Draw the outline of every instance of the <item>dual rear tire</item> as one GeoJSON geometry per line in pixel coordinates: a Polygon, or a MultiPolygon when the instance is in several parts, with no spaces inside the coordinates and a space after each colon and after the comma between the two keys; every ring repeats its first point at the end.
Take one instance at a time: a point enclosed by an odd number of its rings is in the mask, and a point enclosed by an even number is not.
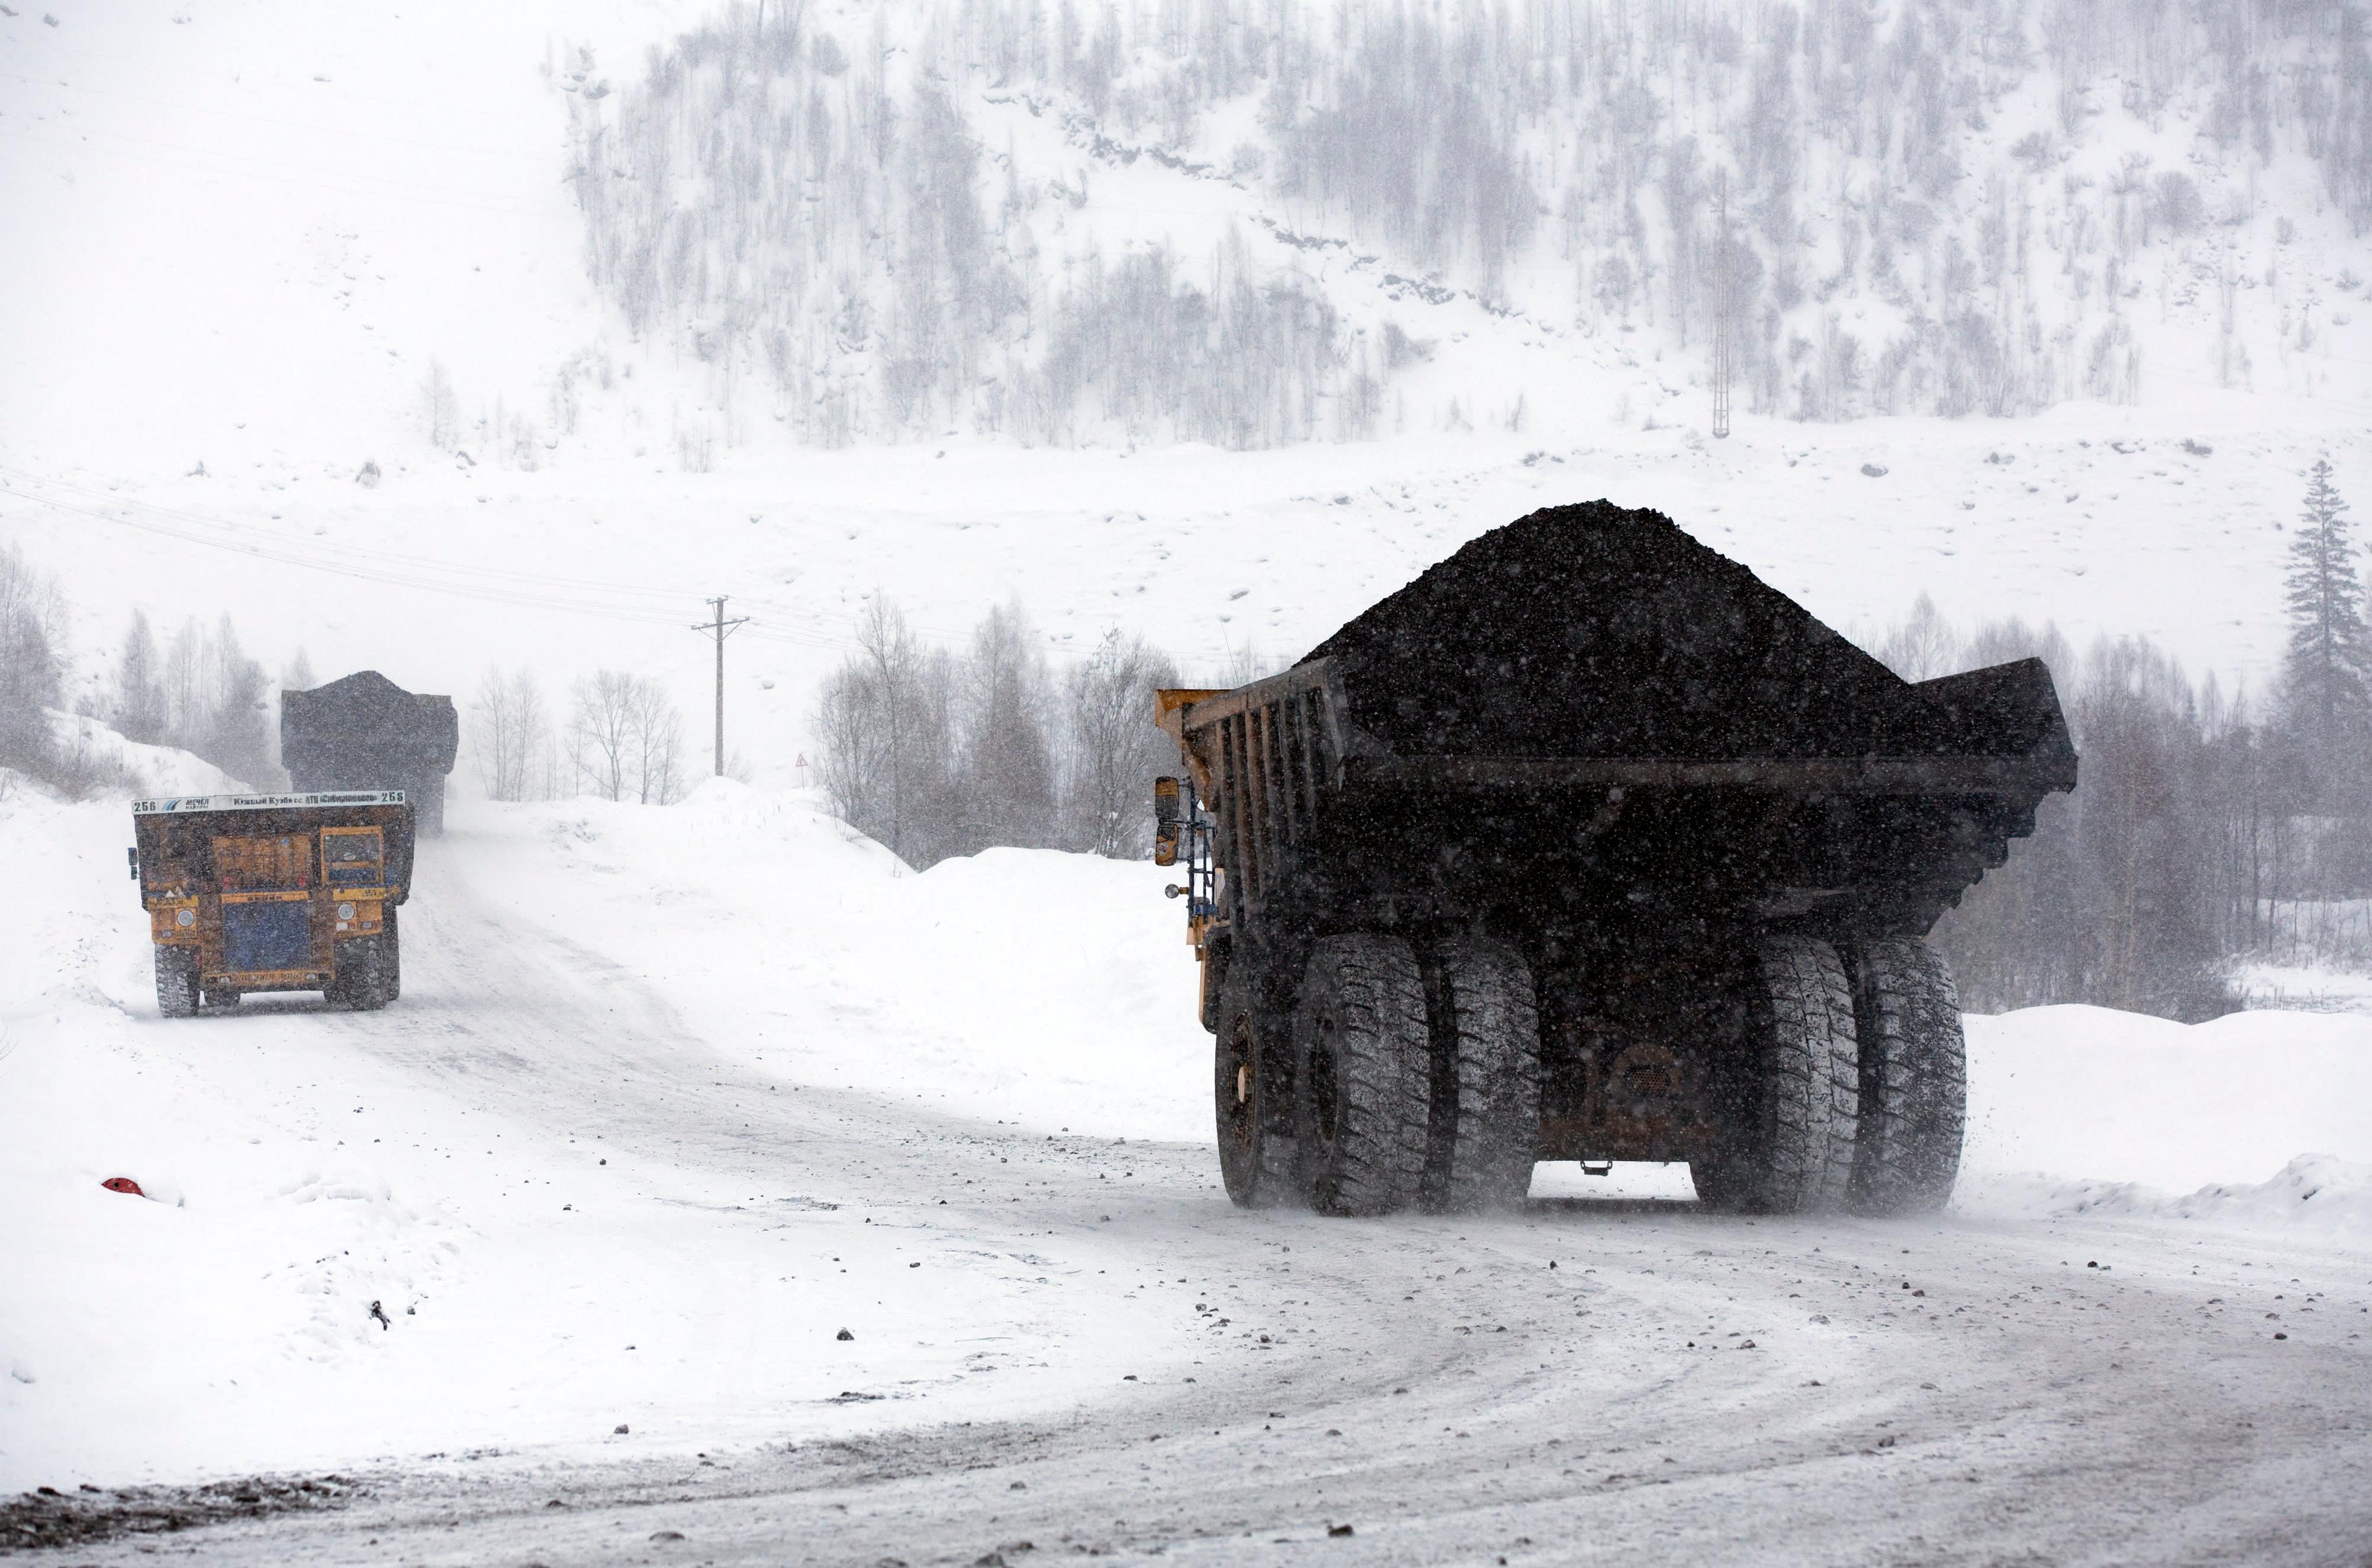
{"type": "Polygon", "coordinates": [[[1849,946],[1842,953],[1853,991],[1859,1048],[1858,1127],[1846,1204],[1855,1212],[1873,1215],[1933,1214],[1947,1205],[1957,1179],[1964,1136],[1966,1092],[1965,1040],[1957,994],[1947,963],[1919,940],[1901,939],[1849,946]]]}
{"type": "Polygon", "coordinates": [[[1788,936],[1764,942],[1747,984],[1747,1025],[1741,1048],[1718,1074],[1713,1094],[1719,1139],[1711,1156],[1691,1162],[1691,1175],[1701,1199],[1713,1207],[1761,1214],[1831,1211],[1843,1205],[1854,1163],[1859,1088],[1857,1040],[1850,982],[1834,947],[1817,938],[1788,936]]]}
{"type": "Polygon", "coordinates": [[[1713,1156],[1691,1164],[1699,1197],[1711,1206],[1738,1212],[1779,1214],[1846,1211],[1876,1216],[1935,1214],[1948,1203],[1957,1174],[1965,1121],[1965,1045],[1957,999],[1946,963],[1917,938],[1901,938],[1837,946],[1808,936],[1781,936],[1762,945],[1749,988],[1747,1040],[1715,1091],[1722,1134],[1713,1156]]]}
{"type": "Polygon", "coordinates": [[[1392,935],[1357,933],[1321,939],[1290,989],[1264,976],[1255,956],[1238,953],[1222,985],[1215,1063],[1215,1094],[1223,1176],[1231,1199],[1243,1207],[1300,1202],[1331,1215],[1377,1215],[1410,1207],[1465,1211],[1519,1203],[1529,1186],[1539,1132],[1539,1028],[1529,969],[1514,951],[1478,938],[1449,938],[1422,965],[1409,943],[1392,935]]]}
{"type": "Polygon", "coordinates": [[[1426,977],[1433,1058],[1431,1134],[1423,1206],[1432,1212],[1466,1213],[1516,1207],[1527,1197],[1538,1152],[1541,1111],[1541,1030],[1533,976],[1528,961],[1513,948],[1487,938],[1463,935],[1444,941],[1433,952],[1426,977]]]}
{"type": "Polygon", "coordinates": [[[1416,1200],[1425,1171],[1432,1067],[1423,978],[1407,942],[1384,935],[1356,934],[1320,940],[1305,969],[1292,1019],[1296,1189],[1321,1214],[1375,1216],[1406,1207],[1416,1200]]]}

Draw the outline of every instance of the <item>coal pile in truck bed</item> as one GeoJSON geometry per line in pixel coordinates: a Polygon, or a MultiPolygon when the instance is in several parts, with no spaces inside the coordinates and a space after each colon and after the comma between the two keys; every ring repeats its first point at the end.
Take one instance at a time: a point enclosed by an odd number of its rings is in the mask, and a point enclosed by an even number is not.
{"type": "Polygon", "coordinates": [[[1741,565],[1698,542],[1662,514],[1599,502],[1541,510],[1481,537],[1347,623],[1305,658],[1331,660],[1355,723],[1396,755],[1725,759],[1929,755],[1992,749],[1996,725],[1901,679],[1741,565]]]}

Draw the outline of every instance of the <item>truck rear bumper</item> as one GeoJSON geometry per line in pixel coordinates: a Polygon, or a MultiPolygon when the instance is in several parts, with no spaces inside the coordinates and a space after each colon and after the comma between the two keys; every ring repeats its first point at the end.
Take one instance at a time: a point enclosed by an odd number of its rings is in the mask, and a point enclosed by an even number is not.
{"type": "Polygon", "coordinates": [[[275,991],[323,990],[332,982],[333,974],[327,970],[208,970],[201,973],[201,984],[204,989],[247,993],[275,991]]]}

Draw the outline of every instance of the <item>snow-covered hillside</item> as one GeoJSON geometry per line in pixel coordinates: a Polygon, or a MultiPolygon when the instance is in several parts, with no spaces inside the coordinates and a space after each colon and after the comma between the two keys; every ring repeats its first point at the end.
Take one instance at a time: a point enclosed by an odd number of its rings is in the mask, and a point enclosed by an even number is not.
{"type": "Polygon", "coordinates": [[[1192,438],[1235,447],[1483,426],[1549,433],[1707,383],[1707,349],[1724,331],[1740,407],[1802,420],[1904,412],[2017,414],[2076,398],[2123,402],[2208,386],[2360,395],[2366,343],[2356,256],[2372,215],[2372,41],[2355,7],[1889,5],[1450,7],[1244,6],[1231,0],[1082,12],[1003,0],[930,16],[820,6],[762,21],[730,9],[614,80],[594,52],[577,51],[565,75],[590,265],[630,331],[691,368],[706,396],[668,422],[686,459],[787,434],[822,445],[980,429],[1034,443],[1192,438]],[[1572,395],[1585,373],[1614,383],[1599,407],[1572,395]]]}
{"type": "MultiPolygon", "coordinates": [[[[723,91],[725,64],[667,66],[680,35],[712,38],[731,16],[696,4],[291,8],[75,6],[0,18],[0,197],[31,242],[0,247],[0,529],[69,588],[77,697],[100,698],[131,609],[164,628],[228,611],[268,669],[306,648],[321,676],[378,666],[413,689],[469,693],[489,665],[531,666],[554,688],[602,664],[647,671],[701,714],[711,657],[688,629],[714,593],[755,617],[728,658],[733,744],[762,782],[796,784],[812,694],[869,595],[885,590],[928,637],[953,645],[990,605],[1018,598],[1058,656],[1120,625],[1214,670],[1249,647],[1288,658],[1472,535],[1541,504],[1600,496],[1660,507],[1841,627],[1873,633],[1926,590],[1953,620],[2056,620],[2078,647],[2097,633],[2146,633],[2231,688],[2263,689],[2279,651],[2280,554],[2302,467],[2325,451],[2359,490],[2367,390],[2328,279],[2308,376],[2283,377],[2261,302],[2346,269],[2345,218],[2291,121],[2261,175],[2245,146],[2220,171],[2195,165],[2204,77],[2164,54],[2155,157],[2192,168],[2214,201],[2259,182],[2257,217],[2192,238],[2284,280],[2235,296],[2257,376],[2215,389],[2193,308],[2128,309],[2138,334],[2168,333],[2138,403],[2063,404],[2049,421],[1911,417],[1826,424],[1757,413],[1742,381],[1734,436],[1709,438],[1701,331],[1574,311],[1575,261],[1554,256],[1556,221],[1501,270],[1518,315],[1490,309],[1443,254],[1450,299],[1383,281],[1424,268],[1275,238],[1325,232],[1352,208],[1281,195],[1280,172],[1220,178],[1163,159],[1152,105],[1187,43],[1122,29],[1106,135],[1089,98],[1042,101],[971,60],[988,42],[924,31],[907,15],[808,6],[803,52],[768,79],[793,93],[827,33],[858,64],[825,81],[853,94],[878,24],[900,93],[937,82],[983,150],[974,193],[986,215],[1011,176],[1049,281],[1085,246],[1113,266],[1157,239],[1227,226],[1373,339],[1389,319],[1438,352],[1403,366],[1411,416],[1366,438],[1234,454],[1200,445],[1028,451],[963,418],[925,442],[829,453],[809,446],[750,346],[703,357],[689,295],[634,331],[613,287],[588,275],[585,214],[564,181],[593,123],[664,108],[641,62],[656,47],[671,93],[723,91]],[[437,445],[426,388],[451,388],[452,450],[437,445]],[[1482,416],[1524,397],[1524,430],[1482,416]],[[1476,428],[1441,428],[1452,397],[1476,428]]],[[[2049,51],[2004,65],[1962,33],[1936,50],[2001,83],[1970,160],[2046,111],[2049,51]]],[[[1250,76],[1225,100],[1183,97],[1178,157],[1263,137],[1250,76]]],[[[2147,117],[2102,87],[2052,147],[2079,174],[2129,142],[2147,117]]],[[[1848,212],[1888,165],[1878,151],[1821,176],[1821,211],[1848,212]]],[[[1580,155],[1541,140],[1581,110],[1532,105],[1540,190],[1580,155]]],[[[2133,260],[2155,290],[2199,260],[2155,230],[2133,260]]],[[[670,163],[671,214],[702,212],[703,143],[670,163]]],[[[1656,36],[1615,29],[1593,46],[1613,70],[1656,36]]],[[[2032,175],[2022,187],[2071,225],[2083,202],[2032,175]]],[[[1707,65],[1703,91],[1746,91],[1743,66],[1707,65]]],[[[2301,46],[2286,21],[2250,46],[2286,60],[2301,46]]],[[[2041,298],[2061,276],[2034,251],[2023,285],[2041,298]]],[[[638,146],[622,120],[606,134],[619,157],[638,146]]]]}
{"type": "Polygon", "coordinates": [[[739,448],[982,432],[1036,443],[1192,437],[1231,445],[1512,427],[1549,442],[1651,420],[1702,425],[1715,306],[1729,300],[1739,412],[1824,420],[1878,412],[2011,412],[2083,398],[2177,409],[2211,388],[2360,402],[2372,393],[2363,236],[2371,215],[2372,63],[2360,6],[1882,6],[1636,7],[1542,3],[1505,13],[1197,4],[1109,13],[1014,4],[905,10],[832,3],[755,11],[684,0],[311,8],[70,5],[0,17],[0,192],[30,244],[0,250],[0,413],[11,464],[44,472],[98,457],[119,477],[351,475],[367,459],[415,468],[431,436],[478,467],[530,468],[621,452],[696,470],[739,448]],[[1728,180],[1727,250],[1715,214],[1716,176],[1728,180]]]}

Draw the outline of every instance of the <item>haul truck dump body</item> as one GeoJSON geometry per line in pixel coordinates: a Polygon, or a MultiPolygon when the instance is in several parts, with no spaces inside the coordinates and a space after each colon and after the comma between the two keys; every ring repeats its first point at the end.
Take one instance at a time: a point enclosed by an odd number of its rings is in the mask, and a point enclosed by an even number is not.
{"type": "Polygon", "coordinates": [[[282,759],[294,788],[309,792],[394,788],[405,793],[421,831],[441,835],[446,779],[456,761],[459,734],[458,714],[449,696],[408,692],[375,670],[364,670],[308,691],[282,693],[281,724],[282,759]]]}
{"type": "Polygon", "coordinates": [[[1964,1098],[1959,1016],[1948,972],[1922,940],[1941,913],[2031,828],[2039,801],[2075,784],[2076,759],[2047,669],[2034,659],[1912,685],[1659,515],[1599,505],[1547,510],[1484,536],[1345,626],[1289,671],[1234,691],[1158,693],[1157,720],[1180,744],[1192,786],[1158,785],[1159,859],[1187,861],[1190,931],[1202,964],[1224,1174],[1238,1202],[1308,1202],[1335,1213],[1474,1207],[1520,1199],[1536,1159],[1685,1161],[1707,1201],[1754,1211],[1916,1212],[1946,1202],[1957,1172],[1964,1098]]]}
{"type": "Polygon", "coordinates": [[[134,801],[132,870],[151,919],[158,1005],[166,1016],[187,1016],[204,1005],[227,1005],[250,992],[320,990],[332,1002],[366,1009],[379,1008],[401,993],[397,908],[409,898],[413,848],[413,815],[401,790],[164,798],[134,801]]]}

